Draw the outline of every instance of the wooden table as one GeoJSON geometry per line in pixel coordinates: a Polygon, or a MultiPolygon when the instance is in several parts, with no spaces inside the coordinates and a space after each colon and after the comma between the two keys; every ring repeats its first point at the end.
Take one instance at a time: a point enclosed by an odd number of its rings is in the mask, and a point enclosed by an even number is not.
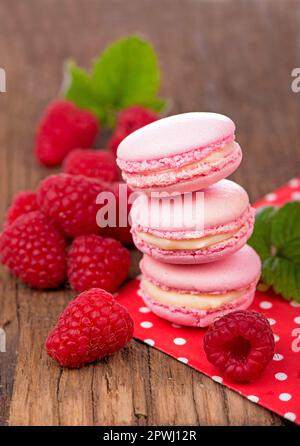
{"type": "MultiPolygon", "coordinates": [[[[172,113],[198,110],[215,111],[230,115],[237,124],[237,137],[244,151],[243,164],[232,177],[247,189],[253,201],[299,173],[300,157],[300,96],[291,91],[291,69],[300,65],[299,31],[300,27],[299,1],[185,0],[9,0],[0,0],[0,64],[7,72],[7,93],[0,93],[0,181],[1,195],[0,210],[3,215],[14,193],[22,189],[33,188],[51,171],[38,167],[32,155],[33,140],[36,122],[45,106],[58,92],[62,77],[62,67],[67,58],[74,58],[80,65],[88,67],[92,58],[98,55],[106,44],[126,34],[140,32],[151,40],[159,54],[163,75],[162,94],[170,98],[172,113]]],[[[277,416],[243,398],[188,367],[153,349],[133,340],[127,349],[106,360],[78,371],[60,370],[46,355],[43,346],[48,331],[73,294],[69,291],[43,292],[32,291],[1,269],[0,324],[7,334],[7,353],[0,353],[0,424],[19,425],[137,425],[154,424],[177,425],[184,424],[217,425],[279,425],[284,422],[277,416]]]]}

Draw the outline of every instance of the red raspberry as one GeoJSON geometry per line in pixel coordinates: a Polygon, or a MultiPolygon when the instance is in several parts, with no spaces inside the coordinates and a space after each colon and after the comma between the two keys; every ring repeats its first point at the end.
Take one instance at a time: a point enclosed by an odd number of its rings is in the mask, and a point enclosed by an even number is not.
{"type": "Polygon", "coordinates": [[[9,225],[14,221],[21,215],[37,210],[38,208],[36,193],[32,191],[22,191],[17,194],[14,197],[11,205],[7,212],[6,216],[6,220],[9,225]]]}
{"type": "Polygon", "coordinates": [[[116,154],[117,150],[118,147],[122,140],[128,135],[127,131],[126,131],[121,128],[119,130],[118,127],[111,137],[108,142],[108,145],[113,154],[116,154]]]}
{"type": "Polygon", "coordinates": [[[118,118],[117,122],[117,126],[126,130],[130,133],[146,125],[159,119],[158,115],[151,111],[141,106],[130,106],[120,112],[118,118]]]}
{"type": "Polygon", "coordinates": [[[116,153],[117,148],[121,141],[127,136],[134,131],[159,119],[159,116],[153,112],[141,106],[130,106],[120,112],[117,121],[117,129],[113,135],[109,142],[109,146],[114,153],[116,153]]]}
{"type": "Polygon", "coordinates": [[[105,227],[101,229],[101,234],[106,237],[111,237],[116,239],[126,245],[132,245],[133,243],[132,236],[130,230],[130,226],[128,223],[128,216],[130,212],[131,208],[131,204],[129,204],[129,197],[132,191],[125,183],[116,182],[110,185],[110,190],[114,193],[116,200],[116,217],[117,227],[105,227]],[[127,215],[127,226],[120,226],[120,200],[125,206],[125,200],[127,204],[126,217],[127,215]],[[120,195],[120,186],[126,187],[126,193],[123,195],[122,191],[120,195]],[[124,196],[126,194],[126,198],[124,196]]]}
{"type": "Polygon", "coordinates": [[[39,211],[33,211],[18,218],[10,225],[6,227],[1,235],[0,242],[0,259],[1,263],[7,266],[9,270],[27,284],[33,287],[42,289],[55,288],[64,282],[66,275],[66,244],[64,238],[48,219],[39,211]]]}
{"type": "Polygon", "coordinates": [[[73,238],[84,234],[99,233],[100,229],[97,224],[96,219],[96,214],[100,207],[96,203],[96,198],[99,193],[108,189],[101,181],[83,176],[75,176],[62,173],[48,177],[42,181],[38,189],[37,194],[38,203],[41,209],[47,216],[51,218],[66,236],[73,238]]]}
{"type": "Polygon", "coordinates": [[[112,182],[117,180],[119,176],[119,172],[114,158],[112,153],[102,150],[75,149],[67,156],[64,162],[64,172],[75,175],[84,175],[88,177],[98,178],[104,181],[112,182]]]}
{"type": "Polygon", "coordinates": [[[61,164],[67,154],[72,150],[79,147],[84,148],[90,147],[93,143],[99,131],[99,125],[96,118],[91,112],[80,109],[71,102],[63,100],[54,100],[48,107],[44,113],[38,125],[36,138],[35,153],[38,161],[45,166],[53,166],[61,164]]]}
{"type": "Polygon", "coordinates": [[[82,293],[73,300],[62,313],[55,328],[49,334],[45,344],[46,349],[50,357],[56,361],[62,366],[72,368],[77,368],[103,358],[116,352],[124,347],[132,338],[134,325],[131,317],[127,309],[118,303],[110,294],[103,290],[94,288],[82,293]]]}
{"type": "Polygon", "coordinates": [[[255,380],[262,372],[272,358],[274,353],[274,337],[268,320],[259,313],[252,311],[235,311],[220,318],[213,324],[204,336],[204,348],[208,361],[224,372],[227,377],[233,381],[242,382],[250,382],[255,380]]]}
{"type": "Polygon", "coordinates": [[[68,278],[72,288],[79,293],[92,287],[102,288],[107,291],[111,292],[115,292],[120,285],[128,276],[130,264],[130,256],[128,250],[124,247],[116,240],[109,238],[103,238],[96,235],[80,236],[74,240],[71,246],[68,257],[68,278]]]}

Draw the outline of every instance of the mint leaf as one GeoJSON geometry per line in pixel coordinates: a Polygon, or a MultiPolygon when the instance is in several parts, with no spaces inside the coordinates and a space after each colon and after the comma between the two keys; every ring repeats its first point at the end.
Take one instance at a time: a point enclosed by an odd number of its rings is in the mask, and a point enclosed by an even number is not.
{"type": "Polygon", "coordinates": [[[262,278],[265,283],[271,285],[276,293],[281,294],[284,298],[289,299],[293,299],[300,302],[300,265],[288,259],[282,258],[276,256],[274,257],[270,257],[263,262],[263,271],[262,278]]]}
{"type": "Polygon", "coordinates": [[[248,242],[256,251],[259,255],[262,261],[270,256],[271,252],[271,225],[273,217],[277,211],[277,209],[271,206],[267,206],[262,208],[257,211],[256,216],[253,234],[252,235],[248,242]]]}
{"type": "MultiPolygon", "coordinates": [[[[125,38],[120,40],[108,47],[100,58],[95,64],[92,73],[92,78],[97,89],[105,103],[109,103],[117,110],[133,105],[150,105],[157,95],[160,83],[160,76],[158,62],[153,47],[147,42],[136,36],[125,38]]],[[[161,108],[165,103],[161,102],[161,108]]]]}
{"type": "Polygon", "coordinates": [[[65,92],[65,97],[78,105],[91,111],[100,119],[103,125],[113,128],[117,112],[131,105],[140,105],[159,113],[165,106],[165,101],[157,96],[160,84],[160,74],[158,62],[154,49],[148,42],[136,36],[132,36],[119,40],[108,47],[96,61],[90,74],[73,64],[68,64],[68,71],[70,78],[70,84],[65,92]]]}
{"type": "Polygon", "coordinates": [[[293,299],[300,301],[300,202],[289,202],[280,208],[276,208],[269,206],[258,211],[253,233],[248,243],[257,251],[260,256],[262,261],[262,279],[265,284],[272,286],[275,292],[280,294],[287,299],[293,299]]]}
{"type": "Polygon", "coordinates": [[[276,217],[272,223],[271,237],[272,243],[276,246],[278,253],[284,257],[288,255],[289,258],[292,255],[293,258],[300,258],[299,254],[299,250],[296,249],[297,245],[300,241],[300,202],[290,202],[278,210],[276,217]]]}
{"type": "Polygon", "coordinates": [[[138,105],[144,106],[146,108],[153,110],[153,111],[158,113],[159,112],[166,107],[167,104],[165,100],[157,98],[149,100],[142,102],[138,105]]]}
{"type": "Polygon", "coordinates": [[[69,77],[68,81],[69,85],[65,93],[65,98],[75,103],[78,107],[86,109],[92,112],[100,119],[104,117],[104,113],[101,107],[101,99],[98,94],[89,75],[84,70],[79,68],[73,63],[67,63],[67,74],[69,77]]]}

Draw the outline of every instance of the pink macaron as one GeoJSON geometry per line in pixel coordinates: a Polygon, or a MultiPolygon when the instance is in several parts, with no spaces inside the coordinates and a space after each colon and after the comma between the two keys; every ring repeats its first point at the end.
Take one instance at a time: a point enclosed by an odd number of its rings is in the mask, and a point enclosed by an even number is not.
{"type": "Polygon", "coordinates": [[[196,327],[205,327],[211,324],[218,318],[233,311],[247,309],[251,304],[253,300],[257,283],[260,277],[261,267],[260,258],[250,246],[245,245],[242,249],[218,262],[195,265],[175,265],[162,263],[145,254],[140,264],[143,275],[141,280],[139,293],[148,307],[158,316],[177,324],[196,327]]]}
{"type": "Polygon", "coordinates": [[[229,180],[223,180],[201,191],[162,198],[141,194],[133,204],[131,212],[131,220],[133,239],[136,247],[144,253],[152,256],[162,262],[178,264],[195,264],[216,261],[240,249],[247,241],[253,230],[255,211],[250,205],[247,193],[241,186],[229,180]]]}
{"type": "Polygon", "coordinates": [[[154,190],[178,193],[195,191],[206,187],[228,176],[238,168],[242,158],[242,153],[239,144],[235,142],[235,125],[231,119],[221,114],[200,112],[192,112],[168,117],[152,123],[134,132],[125,138],[120,144],[117,151],[117,162],[122,171],[123,178],[133,190],[142,190],[148,193],[154,190]]]}

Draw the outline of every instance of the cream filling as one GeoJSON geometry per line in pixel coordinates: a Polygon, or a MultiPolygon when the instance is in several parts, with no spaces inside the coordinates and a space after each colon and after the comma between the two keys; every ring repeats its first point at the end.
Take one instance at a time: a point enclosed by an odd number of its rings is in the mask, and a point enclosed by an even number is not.
{"type": "Polygon", "coordinates": [[[208,247],[224,241],[230,238],[236,234],[240,229],[239,227],[236,231],[220,234],[215,235],[211,235],[193,239],[181,240],[170,239],[160,238],[151,234],[143,232],[137,231],[136,232],[137,237],[141,240],[148,244],[156,247],[163,250],[196,250],[208,247]]]}
{"type": "Polygon", "coordinates": [[[246,290],[232,291],[222,294],[196,294],[180,293],[173,290],[164,290],[154,284],[146,279],[142,279],[141,286],[145,293],[149,298],[162,304],[180,307],[187,307],[199,310],[206,310],[215,309],[240,297],[245,294],[246,290]]]}
{"type": "MultiPolygon", "coordinates": [[[[214,151],[206,157],[200,160],[191,163],[185,164],[180,167],[176,168],[176,172],[180,172],[182,171],[186,172],[191,171],[198,168],[203,164],[207,165],[207,167],[212,167],[218,165],[219,162],[225,160],[223,159],[232,154],[236,149],[237,144],[233,141],[224,145],[221,149],[214,151]]],[[[162,169],[157,171],[154,175],[163,174],[167,172],[175,170],[168,168],[166,169],[162,169]]],[[[153,175],[153,171],[146,171],[141,173],[142,176],[149,176],[153,175]]],[[[132,176],[139,176],[139,174],[132,173],[125,173],[129,178],[132,176]]]]}

